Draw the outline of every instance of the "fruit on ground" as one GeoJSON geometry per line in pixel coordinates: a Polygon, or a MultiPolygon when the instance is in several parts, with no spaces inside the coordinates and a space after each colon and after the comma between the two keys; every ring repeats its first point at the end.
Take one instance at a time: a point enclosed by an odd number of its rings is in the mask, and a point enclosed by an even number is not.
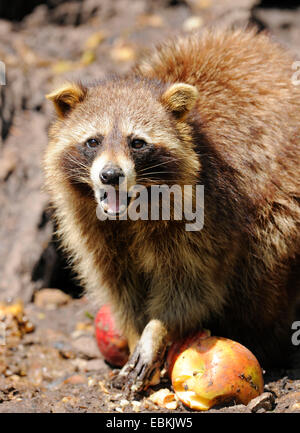
{"type": "Polygon", "coordinates": [[[182,342],[175,343],[168,352],[167,363],[168,372],[175,392],[180,400],[187,406],[196,410],[207,410],[216,405],[232,401],[246,405],[254,398],[263,392],[263,379],[262,370],[256,358],[246,347],[232,340],[220,337],[209,336],[208,331],[202,331],[182,342]]]}
{"type": "Polygon", "coordinates": [[[109,305],[105,305],[100,308],[95,318],[95,334],[97,343],[100,351],[106,361],[110,364],[117,367],[121,367],[126,364],[129,356],[129,351],[127,339],[121,335],[117,328],[109,305]]]}

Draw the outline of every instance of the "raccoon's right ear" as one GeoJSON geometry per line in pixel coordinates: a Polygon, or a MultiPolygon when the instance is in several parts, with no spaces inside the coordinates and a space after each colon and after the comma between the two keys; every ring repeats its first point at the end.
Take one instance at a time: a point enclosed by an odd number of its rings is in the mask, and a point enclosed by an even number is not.
{"type": "Polygon", "coordinates": [[[74,83],[68,83],[54,91],[46,95],[46,98],[52,101],[54,104],[55,109],[59,117],[63,118],[79,103],[83,101],[87,93],[87,89],[82,84],[74,83]]]}

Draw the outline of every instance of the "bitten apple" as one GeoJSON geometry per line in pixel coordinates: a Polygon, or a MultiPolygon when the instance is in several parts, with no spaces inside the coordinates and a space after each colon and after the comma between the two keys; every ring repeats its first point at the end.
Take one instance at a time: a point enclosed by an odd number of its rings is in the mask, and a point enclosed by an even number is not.
{"type": "Polygon", "coordinates": [[[210,337],[202,331],[181,344],[176,342],[170,349],[167,359],[167,366],[174,390],[180,400],[189,407],[196,410],[207,410],[216,405],[230,401],[245,404],[262,393],[264,385],[262,371],[257,359],[247,348],[232,340],[220,337],[210,337]]]}
{"type": "Polygon", "coordinates": [[[100,308],[95,318],[95,333],[96,339],[99,349],[103,356],[106,361],[112,365],[117,367],[121,367],[126,364],[129,356],[129,351],[127,339],[121,335],[119,331],[116,329],[116,325],[109,305],[105,305],[100,308]]]}

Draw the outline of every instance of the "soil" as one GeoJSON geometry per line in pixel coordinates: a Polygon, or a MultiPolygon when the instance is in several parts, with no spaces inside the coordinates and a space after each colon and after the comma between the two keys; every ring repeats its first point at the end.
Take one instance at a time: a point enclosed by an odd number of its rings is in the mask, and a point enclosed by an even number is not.
{"type": "MultiPolygon", "coordinates": [[[[77,284],[55,237],[47,195],[43,192],[42,157],[47,141],[47,129],[53,117],[52,106],[45,100],[44,95],[67,79],[88,81],[101,78],[108,73],[126,73],[141,56],[155,44],[178,32],[201,31],[206,25],[227,26],[239,26],[251,23],[270,32],[272,36],[295,54],[295,59],[300,58],[300,8],[297,1],[286,2],[283,8],[279,2],[252,0],[104,0],[69,1],[57,0],[24,2],[13,0],[0,5],[0,60],[5,64],[6,85],[0,86],[0,343],[0,412],[99,412],[124,413],[165,412],[176,413],[191,412],[178,401],[176,409],[171,410],[158,406],[149,399],[151,393],[160,388],[172,388],[166,376],[161,384],[130,401],[121,391],[111,387],[110,380],[115,371],[102,358],[95,341],[93,319],[98,307],[82,294],[82,288],[77,284]],[[45,288],[54,290],[51,294],[45,288]]],[[[212,409],[207,412],[300,412],[300,362],[296,362],[294,368],[264,371],[265,391],[262,397],[246,406],[232,403],[212,409]]]]}

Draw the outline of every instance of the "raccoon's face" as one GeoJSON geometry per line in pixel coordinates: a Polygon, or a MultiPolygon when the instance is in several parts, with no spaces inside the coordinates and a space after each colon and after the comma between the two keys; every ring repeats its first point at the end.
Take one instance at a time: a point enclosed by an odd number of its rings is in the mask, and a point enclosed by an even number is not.
{"type": "Polygon", "coordinates": [[[195,103],[198,95],[196,88],[186,84],[179,83],[168,86],[142,80],[113,80],[93,87],[87,88],[77,84],[69,84],[47,96],[53,101],[60,120],[53,129],[53,137],[59,149],[62,166],[70,182],[85,194],[87,185],[92,189],[97,202],[107,215],[120,215],[126,210],[135,193],[127,193],[138,185],[148,187],[161,184],[191,184],[199,168],[198,159],[193,149],[190,131],[184,119],[195,103]]]}

